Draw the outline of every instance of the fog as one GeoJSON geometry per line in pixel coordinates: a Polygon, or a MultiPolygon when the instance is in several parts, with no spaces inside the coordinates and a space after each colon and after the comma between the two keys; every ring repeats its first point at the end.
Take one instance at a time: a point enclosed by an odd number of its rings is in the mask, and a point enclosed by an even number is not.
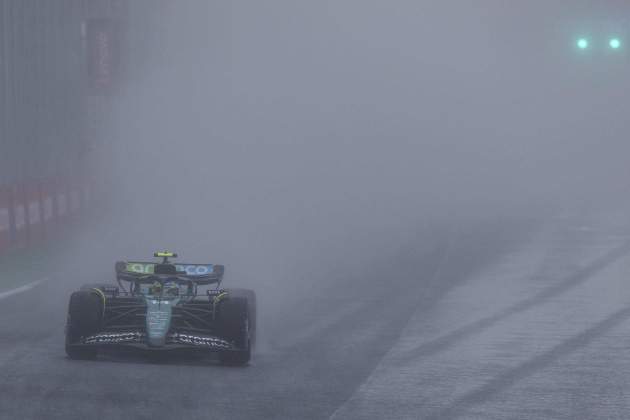
{"type": "Polygon", "coordinates": [[[146,51],[130,51],[146,62],[114,100],[114,112],[104,145],[95,151],[103,181],[112,187],[110,217],[120,249],[140,257],[157,248],[175,248],[188,259],[221,260],[242,277],[257,277],[260,270],[289,278],[321,265],[351,269],[389,258],[430,225],[455,229],[466,221],[543,219],[566,213],[619,211],[627,200],[627,81],[622,74],[626,57],[597,52],[581,55],[572,45],[579,31],[603,34],[614,28],[587,2],[567,2],[435,1],[272,1],[186,1],[168,4],[152,26],[154,44],[146,51]]]}
{"type": "Polygon", "coordinates": [[[17,0],[0,2],[0,108],[4,114],[0,130],[0,248],[1,254],[0,419],[152,418],[285,419],[623,418],[630,409],[628,393],[630,314],[627,276],[630,269],[629,105],[630,1],[624,0],[17,0]],[[224,291],[206,294],[205,285],[189,284],[196,296],[177,294],[165,277],[161,287],[146,276],[128,293],[115,291],[114,261],[151,261],[154,250],[177,251],[179,263],[225,264],[224,291]]]}

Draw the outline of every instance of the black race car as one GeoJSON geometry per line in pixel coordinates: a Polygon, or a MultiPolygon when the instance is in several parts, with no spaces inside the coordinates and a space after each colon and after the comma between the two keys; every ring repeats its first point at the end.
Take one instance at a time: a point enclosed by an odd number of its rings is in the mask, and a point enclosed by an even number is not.
{"type": "Polygon", "coordinates": [[[224,289],[220,288],[224,274],[224,266],[209,264],[176,264],[168,260],[178,255],[168,252],[156,252],[153,257],[161,258],[162,262],[136,262],[120,261],[115,264],[117,285],[85,285],[71,295],[69,304],[66,331],[66,352],[70,359],[94,359],[101,348],[131,347],[152,351],[186,350],[204,353],[216,352],[224,364],[244,365],[250,361],[256,338],[256,295],[251,289],[224,289]]]}

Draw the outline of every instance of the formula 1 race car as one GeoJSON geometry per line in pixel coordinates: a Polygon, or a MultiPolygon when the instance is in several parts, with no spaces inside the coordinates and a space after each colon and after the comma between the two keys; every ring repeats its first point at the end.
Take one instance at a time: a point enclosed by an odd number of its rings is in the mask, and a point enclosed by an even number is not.
{"type": "Polygon", "coordinates": [[[149,351],[186,350],[203,353],[218,353],[219,360],[225,364],[242,365],[249,363],[255,343],[256,331],[256,296],[251,289],[220,289],[224,274],[224,266],[209,264],[175,264],[168,260],[178,255],[168,252],[156,252],[153,257],[162,258],[162,262],[134,262],[120,261],[115,264],[117,285],[86,285],[72,294],[69,301],[65,350],[70,359],[95,359],[99,350],[107,348],[133,347],[149,351]]]}

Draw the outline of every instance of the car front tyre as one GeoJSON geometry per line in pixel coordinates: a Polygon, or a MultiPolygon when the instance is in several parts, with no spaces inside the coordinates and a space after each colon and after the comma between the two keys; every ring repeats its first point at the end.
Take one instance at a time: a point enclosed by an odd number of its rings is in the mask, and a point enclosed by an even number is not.
{"type": "Polygon", "coordinates": [[[96,347],[92,347],[79,345],[81,338],[95,333],[100,330],[102,321],[104,303],[101,297],[93,291],[87,290],[81,290],[71,294],[68,310],[68,319],[66,327],[65,348],[66,354],[70,359],[85,360],[91,360],[96,358],[98,351],[96,347]]]}

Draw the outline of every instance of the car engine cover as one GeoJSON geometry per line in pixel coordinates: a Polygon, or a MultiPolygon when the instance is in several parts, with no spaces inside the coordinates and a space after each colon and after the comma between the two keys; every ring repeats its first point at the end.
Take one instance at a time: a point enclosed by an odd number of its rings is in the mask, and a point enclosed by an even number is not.
{"type": "Polygon", "coordinates": [[[146,320],[147,342],[148,345],[154,347],[160,347],[166,345],[166,336],[170,327],[172,316],[172,307],[178,303],[179,299],[156,299],[149,297],[146,298],[147,309],[146,320]]]}

